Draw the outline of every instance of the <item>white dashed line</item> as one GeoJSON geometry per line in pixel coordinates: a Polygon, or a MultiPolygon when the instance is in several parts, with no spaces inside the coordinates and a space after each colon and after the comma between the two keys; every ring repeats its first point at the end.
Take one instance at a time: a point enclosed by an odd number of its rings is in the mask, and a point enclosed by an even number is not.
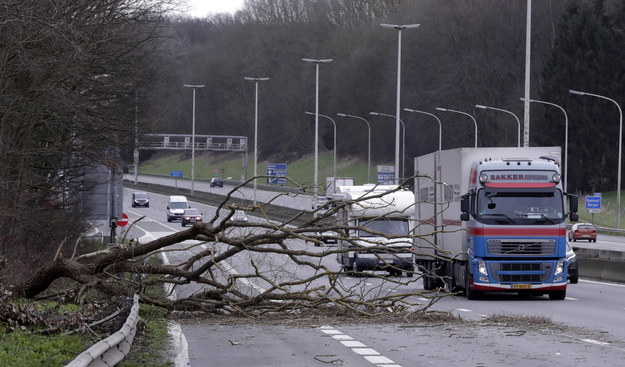
{"type": "Polygon", "coordinates": [[[455,310],[458,310],[456,311],[467,312],[472,312],[472,310],[468,309],[459,308],[455,310]]]}
{"type": "Polygon", "coordinates": [[[382,355],[378,352],[362,343],[334,328],[330,326],[323,326],[319,328],[324,334],[331,336],[334,339],[341,342],[345,346],[351,349],[355,353],[361,356],[370,363],[380,367],[403,367],[390,359],[382,355]]]}
{"type": "Polygon", "coordinates": [[[351,341],[341,341],[342,344],[347,347],[352,348],[360,347],[364,347],[366,346],[362,343],[358,341],[353,340],[351,341]]]}
{"type": "Polygon", "coordinates": [[[380,355],[380,353],[371,348],[352,348],[352,351],[357,354],[365,356],[372,355],[380,355]]]}

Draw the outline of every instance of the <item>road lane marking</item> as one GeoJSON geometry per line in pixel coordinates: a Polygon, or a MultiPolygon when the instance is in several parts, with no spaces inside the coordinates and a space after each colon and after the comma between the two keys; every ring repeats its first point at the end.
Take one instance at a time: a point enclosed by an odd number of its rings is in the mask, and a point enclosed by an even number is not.
{"type": "Polygon", "coordinates": [[[576,301],[580,300],[579,299],[571,297],[565,297],[566,300],[576,301]]]}
{"type": "Polygon", "coordinates": [[[587,339],[580,339],[580,340],[591,344],[602,345],[610,345],[610,343],[598,341],[599,340],[587,339]]]}
{"type": "Polygon", "coordinates": [[[473,310],[467,309],[459,308],[455,310],[458,310],[456,311],[467,312],[473,312],[473,310]]]}
{"type": "Polygon", "coordinates": [[[345,346],[351,349],[355,353],[361,356],[370,363],[380,367],[402,367],[401,365],[397,364],[389,358],[382,355],[374,349],[368,347],[361,342],[356,340],[350,336],[331,326],[322,326],[318,328],[325,334],[340,342],[345,346]]]}
{"type": "Polygon", "coordinates": [[[611,283],[596,281],[589,280],[579,279],[579,282],[582,282],[596,284],[613,286],[620,287],[625,287],[625,284],[621,284],[611,283]]]}
{"type": "Polygon", "coordinates": [[[365,356],[376,355],[380,355],[380,353],[371,348],[364,347],[358,347],[356,348],[352,348],[352,351],[356,353],[357,354],[365,356]]]}
{"type": "Polygon", "coordinates": [[[188,345],[187,339],[181,329],[180,324],[173,322],[169,322],[168,328],[172,341],[174,348],[174,350],[178,351],[175,358],[175,367],[185,367],[189,366],[188,345]]]}
{"type": "MultiPolygon", "coordinates": [[[[182,332],[180,324],[173,322],[169,322],[167,327],[168,333],[173,344],[176,352],[175,360],[174,361],[175,367],[188,367],[189,363],[188,342],[183,332],[182,332]]],[[[164,287],[169,300],[175,301],[177,297],[175,292],[171,283],[166,283],[164,287]]],[[[149,231],[139,228],[145,232],[145,235],[140,238],[140,242],[156,240],[156,237],[149,231]]],[[[169,265],[170,263],[169,259],[165,253],[161,252],[160,254],[165,265],[169,265]]]]}
{"type": "Polygon", "coordinates": [[[364,347],[366,346],[362,343],[358,341],[353,340],[349,340],[347,341],[341,341],[341,343],[345,346],[351,348],[360,347],[364,347]]]}

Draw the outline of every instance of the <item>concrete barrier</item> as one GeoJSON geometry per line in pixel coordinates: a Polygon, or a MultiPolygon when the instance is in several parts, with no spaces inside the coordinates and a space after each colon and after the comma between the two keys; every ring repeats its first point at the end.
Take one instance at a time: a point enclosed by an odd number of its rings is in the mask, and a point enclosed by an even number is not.
{"type": "Polygon", "coordinates": [[[611,250],[583,248],[579,248],[575,251],[577,256],[579,272],[580,277],[617,282],[625,282],[625,252],[611,250]]]}

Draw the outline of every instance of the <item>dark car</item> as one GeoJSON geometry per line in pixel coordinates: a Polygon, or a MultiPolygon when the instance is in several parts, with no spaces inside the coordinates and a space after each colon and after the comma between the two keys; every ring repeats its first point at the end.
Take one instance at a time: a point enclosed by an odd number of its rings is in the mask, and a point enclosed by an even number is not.
{"type": "Polygon", "coordinates": [[[132,194],[132,207],[149,207],[149,197],[146,193],[140,192],[136,192],[132,194]]]}
{"type": "Polygon", "coordinates": [[[190,208],[185,210],[182,215],[182,219],[181,222],[183,227],[187,225],[188,224],[192,224],[196,222],[202,222],[203,220],[203,214],[197,209],[190,208]]]}
{"type": "Polygon", "coordinates": [[[572,248],[568,242],[566,245],[567,249],[566,253],[567,263],[567,277],[570,283],[574,284],[578,283],[579,273],[577,258],[574,251],[578,248],[572,248]]]}
{"type": "Polygon", "coordinates": [[[223,189],[223,180],[219,178],[212,178],[210,181],[210,187],[222,187],[223,189]]]}
{"type": "Polygon", "coordinates": [[[575,242],[578,240],[587,240],[590,242],[596,242],[597,236],[596,230],[592,224],[588,223],[575,223],[572,227],[568,234],[568,239],[575,242]]]}

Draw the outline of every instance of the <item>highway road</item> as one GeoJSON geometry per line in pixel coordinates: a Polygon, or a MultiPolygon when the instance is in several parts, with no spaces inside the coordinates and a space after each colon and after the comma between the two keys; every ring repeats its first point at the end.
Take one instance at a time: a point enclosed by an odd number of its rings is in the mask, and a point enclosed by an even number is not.
{"type": "MultiPolygon", "coordinates": [[[[573,366],[625,366],[625,331],[622,326],[625,315],[625,285],[580,279],[580,284],[570,285],[565,301],[551,301],[546,297],[521,298],[506,294],[493,294],[480,301],[469,301],[462,297],[441,299],[431,309],[449,312],[462,318],[466,323],[447,323],[438,325],[392,324],[374,324],[370,319],[362,323],[326,320],[328,323],[310,322],[283,324],[275,322],[264,323],[220,324],[219,320],[201,321],[185,320],[172,324],[173,345],[172,352],[177,366],[325,366],[330,365],[353,366],[528,366],[551,366],[555,363],[573,366]],[[517,316],[529,319],[533,327],[528,330],[518,327],[499,324],[484,327],[483,322],[499,315],[517,316]],[[542,324],[543,317],[558,324],[542,324]]],[[[146,216],[129,235],[144,241],[157,238],[182,229],[179,222],[167,223],[165,217],[166,196],[151,194],[151,208],[130,208],[130,190],[124,189],[124,202],[131,221],[141,216],[146,216]]],[[[428,293],[423,291],[421,281],[414,280],[401,285],[375,278],[354,278],[343,276],[344,285],[360,289],[364,292],[411,292],[422,291],[423,295],[412,296],[410,301],[426,304],[428,293]]],[[[618,248],[624,246],[620,238],[600,235],[597,243],[578,242],[574,245],[618,248]]],[[[189,249],[167,254],[166,262],[181,261],[202,249],[187,243],[179,245],[189,249]]],[[[191,284],[173,289],[172,296],[180,297],[202,290],[198,285],[191,284]]],[[[298,275],[298,269],[286,267],[273,258],[262,266],[281,267],[287,277],[298,275]]],[[[239,263],[231,263],[226,272],[243,271],[249,259],[241,258],[239,263]]],[[[247,285],[248,292],[260,292],[266,285],[251,279],[247,285]]],[[[291,244],[313,251],[324,251],[301,241],[291,244]]],[[[214,214],[214,208],[193,203],[209,216],[214,214]]],[[[323,260],[327,266],[339,268],[333,258],[323,260]]]]}

